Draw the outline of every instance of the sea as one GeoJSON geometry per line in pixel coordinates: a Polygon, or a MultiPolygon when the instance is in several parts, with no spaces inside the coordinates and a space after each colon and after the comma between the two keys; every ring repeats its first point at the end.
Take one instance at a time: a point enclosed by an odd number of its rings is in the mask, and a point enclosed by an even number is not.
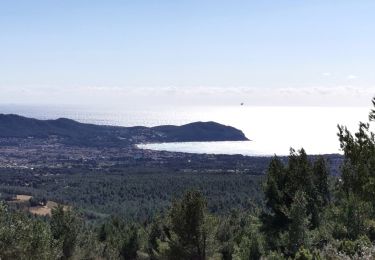
{"type": "Polygon", "coordinates": [[[288,155],[291,147],[296,150],[304,148],[308,154],[325,154],[342,153],[337,135],[339,125],[345,125],[352,131],[357,130],[359,121],[367,121],[369,107],[259,107],[242,105],[234,106],[194,106],[164,107],[160,106],[154,107],[129,107],[103,108],[72,106],[42,106],[0,105],[0,113],[9,114],[16,114],[39,119],[55,119],[63,117],[72,119],[85,123],[91,123],[104,125],[133,126],[178,125],[199,121],[213,121],[238,128],[243,131],[246,136],[250,141],[220,142],[187,142],[143,144],[138,144],[138,148],[179,152],[218,154],[237,154],[257,156],[288,155]]]}

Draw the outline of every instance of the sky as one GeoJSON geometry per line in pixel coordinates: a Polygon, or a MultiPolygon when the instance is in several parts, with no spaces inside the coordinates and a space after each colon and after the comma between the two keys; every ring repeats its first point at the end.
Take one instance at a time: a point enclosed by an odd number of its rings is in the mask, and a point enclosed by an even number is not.
{"type": "Polygon", "coordinates": [[[246,0],[132,0],[99,0],[1,0],[0,8],[0,104],[114,105],[119,104],[161,105],[165,104],[178,105],[234,105],[243,102],[247,105],[262,106],[276,105],[289,106],[367,106],[375,91],[375,0],[246,0]]]}

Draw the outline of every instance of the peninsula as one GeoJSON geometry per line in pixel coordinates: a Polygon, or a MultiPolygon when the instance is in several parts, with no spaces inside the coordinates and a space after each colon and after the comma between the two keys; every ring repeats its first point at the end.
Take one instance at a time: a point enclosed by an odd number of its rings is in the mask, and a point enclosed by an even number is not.
{"type": "Polygon", "coordinates": [[[54,120],[40,120],[12,114],[0,114],[0,138],[14,138],[18,139],[31,138],[43,139],[50,138],[54,138],[56,142],[69,145],[82,146],[114,147],[130,145],[141,143],[172,142],[216,141],[243,141],[248,140],[242,131],[233,127],[224,125],[214,122],[195,122],[179,126],[170,125],[166,125],[151,127],[140,126],[126,127],[88,124],[82,123],[66,118],[61,118],[54,120]]]}

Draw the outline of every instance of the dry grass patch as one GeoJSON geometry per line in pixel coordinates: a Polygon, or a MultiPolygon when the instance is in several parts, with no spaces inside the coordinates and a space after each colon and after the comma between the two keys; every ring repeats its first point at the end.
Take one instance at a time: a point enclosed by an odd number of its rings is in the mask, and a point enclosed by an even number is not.
{"type": "MultiPolygon", "coordinates": [[[[53,201],[47,201],[46,205],[44,206],[39,206],[31,207],[29,208],[29,212],[35,215],[42,216],[51,216],[52,210],[52,209],[56,208],[59,204],[53,201]]],[[[65,211],[70,209],[70,207],[65,205],[63,205],[63,208],[65,211]]]]}
{"type": "Polygon", "coordinates": [[[16,195],[14,202],[25,202],[29,201],[32,197],[33,196],[27,195],[16,195]]]}
{"type": "MultiPolygon", "coordinates": [[[[29,204],[25,205],[25,207],[23,207],[24,210],[29,212],[32,214],[40,216],[51,216],[52,210],[52,209],[56,208],[59,204],[53,201],[48,201],[47,200],[46,205],[41,205],[29,207],[29,204]]],[[[28,203],[32,196],[28,195],[24,195],[18,194],[20,195],[16,195],[12,201],[8,201],[11,203],[28,203]]],[[[64,210],[69,210],[70,206],[63,205],[64,210]]]]}
{"type": "Polygon", "coordinates": [[[52,209],[47,207],[48,206],[34,206],[36,207],[31,207],[29,208],[29,212],[35,215],[42,216],[51,216],[51,213],[52,209]]]}

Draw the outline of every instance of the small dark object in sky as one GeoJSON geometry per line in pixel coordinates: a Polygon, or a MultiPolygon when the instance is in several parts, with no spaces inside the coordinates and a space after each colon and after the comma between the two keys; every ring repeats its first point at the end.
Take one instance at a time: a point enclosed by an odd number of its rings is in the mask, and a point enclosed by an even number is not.
{"type": "Polygon", "coordinates": [[[242,102],[239,104],[242,106],[245,104],[242,102]]]}

